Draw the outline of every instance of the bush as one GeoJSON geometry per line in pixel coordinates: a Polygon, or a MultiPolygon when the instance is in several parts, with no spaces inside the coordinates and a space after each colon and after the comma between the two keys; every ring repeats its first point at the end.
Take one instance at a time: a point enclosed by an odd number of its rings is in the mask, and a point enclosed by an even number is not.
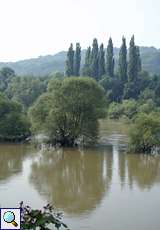
{"type": "Polygon", "coordinates": [[[121,103],[123,104],[112,102],[114,103],[111,103],[109,107],[108,114],[109,118],[114,119],[118,119],[123,116],[124,117],[129,118],[127,119],[131,119],[136,115],[137,111],[137,105],[136,101],[132,99],[133,100],[125,100],[121,103]]]}
{"type": "Polygon", "coordinates": [[[138,112],[141,113],[147,113],[148,114],[152,112],[156,109],[155,104],[152,99],[148,99],[147,101],[138,107],[138,112]]]}
{"type": "Polygon", "coordinates": [[[152,113],[148,115],[146,114],[139,114],[135,120],[135,122],[133,126],[131,127],[129,135],[129,146],[128,150],[129,152],[140,153],[151,153],[152,149],[160,146],[160,114],[154,113],[152,113]]]}
{"type": "Polygon", "coordinates": [[[123,115],[127,116],[130,120],[131,119],[136,115],[137,111],[137,104],[135,100],[133,99],[131,100],[123,100],[122,107],[123,111],[123,115]]]}
{"type": "Polygon", "coordinates": [[[123,109],[121,104],[114,102],[110,104],[108,111],[108,117],[111,119],[119,119],[123,114],[123,109]]]}
{"type": "Polygon", "coordinates": [[[18,102],[10,101],[9,99],[2,95],[0,95],[0,118],[1,116],[0,123],[0,139],[5,140],[11,141],[14,140],[22,140],[26,138],[30,133],[29,129],[30,127],[30,125],[26,117],[22,112],[22,108],[21,104],[17,103],[18,102]]]}

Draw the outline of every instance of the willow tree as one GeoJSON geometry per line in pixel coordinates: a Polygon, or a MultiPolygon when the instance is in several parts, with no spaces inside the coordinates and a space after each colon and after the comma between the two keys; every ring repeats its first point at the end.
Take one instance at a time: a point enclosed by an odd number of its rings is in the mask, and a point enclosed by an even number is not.
{"type": "Polygon", "coordinates": [[[53,143],[59,143],[63,146],[73,146],[79,139],[79,141],[83,139],[84,143],[90,142],[95,143],[98,133],[98,119],[104,117],[105,113],[105,95],[104,90],[101,86],[96,83],[96,81],[90,78],[78,77],[72,77],[70,78],[66,78],[62,81],[55,80],[51,85],[49,84],[48,92],[41,96],[30,110],[29,114],[30,114],[32,125],[32,130],[39,133],[39,132],[47,134],[50,138],[53,143]]]}

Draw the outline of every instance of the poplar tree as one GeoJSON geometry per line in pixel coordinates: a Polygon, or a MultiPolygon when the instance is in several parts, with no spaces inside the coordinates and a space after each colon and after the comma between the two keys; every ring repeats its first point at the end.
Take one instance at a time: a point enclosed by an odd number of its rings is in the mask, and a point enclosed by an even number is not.
{"type": "Polygon", "coordinates": [[[89,46],[86,51],[85,58],[85,62],[83,68],[83,75],[86,76],[91,76],[91,47],[89,46]]]}
{"type": "Polygon", "coordinates": [[[91,56],[91,76],[97,80],[98,80],[98,43],[97,39],[94,39],[93,42],[91,56]]]}
{"type": "Polygon", "coordinates": [[[74,54],[73,45],[72,42],[67,53],[66,68],[65,73],[66,71],[66,76],[69,76],[67,77],[72,76],[74,75],[74,54]]]}
{"type": "Polygon", "coordinates": [[[74,57],[74,76],[79,76],[80,75],[80,71],[81,57],[81,48],[79,43],[76,43],[76,49],[74,57]]]}
{"type": "Polygon", "coordinates": [[[141,72],[142,68],[141,59],[140,55],[140,51],[139,46],[136,46],[136,50],[137,60],[137,68],[138,72],[141,72]]]}
{"type": "Polygon", "coordinates": [[[108,42],[107,50],[106,59],[106,73],[109,75],[107,76],[113,77],[114,75],[114,61],[113,46],[112,39],[110,38],[108,42]]]}
{"type": "Polygon", "coordinates": [[[119,76],[122,82],[125,83],[127,80],[127,49],[126,44],[126,40],[123,36],[122,40],[122,44],[119,52],[119,57],[118,70],[119,76]]]}
{"type": "Polygon", "coordinates": [[[105,53],[103,43],[100,45],[99,53],[98,62],[98,78],[100,81],[101,77],[105,74],[105,53]]]}
{"type": "Polygon", "coordinates": [[[138,64],[137,51],[137,47],[135,46],[134,35],[133,35],[130,41],[129,54],[128,72],[128,81],[133,82],[135,82],[137,80],[138,72],[138,64]]]}

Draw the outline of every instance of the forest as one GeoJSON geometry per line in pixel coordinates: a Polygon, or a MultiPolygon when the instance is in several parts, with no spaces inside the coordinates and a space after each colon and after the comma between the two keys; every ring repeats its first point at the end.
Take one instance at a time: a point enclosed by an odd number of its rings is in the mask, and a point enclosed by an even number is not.
{"type": "Polygon", "coordinates": [[[159,147],[160,141],[159,135],[160,127],[160,76],[143,70],[140,49],[136,44],[133,35],[127,48],[125,36],[122,39],[122,43],[119,50],[118,61],[115,59],[114,48],[112,38],[109,38],[107,47],[102,44],[98,44],[98,39],[93,39],[92,45],[88,47],[85,53],[85,59],[82,66],[82,53],[80,43],[76,43],[75,50],[72,43],[70,46],[66,55],[65,72],[57,72],[43,76],[20,76],[16,74],[14,70],[8,67],[3,67],[0,72],[0,140],[17,142],[24,141],[32,135],[40,133],[46,134],[52,144],[60,143],[63,146],[69,146],[78,145],[79,143],[90,144],[96,143],[98,136],[99,119],[107,117],[111,119],[121,119],[131,124],[131,128],[129,146],[129,151],[138,152],[150,152],[159,147]]]}

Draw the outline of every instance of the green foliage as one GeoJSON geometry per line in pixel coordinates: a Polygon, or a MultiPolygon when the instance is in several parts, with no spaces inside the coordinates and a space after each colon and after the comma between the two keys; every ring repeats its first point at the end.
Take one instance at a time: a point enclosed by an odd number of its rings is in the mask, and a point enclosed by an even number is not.
{"type": "Polygon", "coordinates": [[[135,100],[123,100],[122,106],[123,112],[124,115],[130,119],[131,119],[136,115],[137,111],[137,104],[135,100]]]}
{"type": "Polygon", "coordinates": [[[120,81],[118,77],[112,78],[108,76],[103,76],[102,80],[100,80],[100,83],[101,87],[102,85],[106,92],[107,100],[110,102],[114,102],[112,101],[120,102],[122,98],[123,92],[123,85],[121,81],[120,81]]]}
{"type": "Polygon", "coordinates": [[[52,205],[48,204],[42,208],[44,209],[42,210],[33,209],[29,206],[24,206],[23,202],[20,203],[21,213],[21,220],[22,228],[25,229],[33,229],[48,230],[53,229],[53,225],[57,230],[60,229],[62,227],[68,230],[70,230],[69,229],[66,224],[65,225],[62,221],[62,213],[60,212],[56,212],[54,207],[52,205]]]}
{"type": "Polygon", "coordinates": [[[88,47],[87,51],[86,49],[85,60],[84,66],[82,72],[83,72],[83,76],[91,76],[91,47],[88,47]]]}
{"type": "Polygon", "coordinates": [[[67,53],[66,68],[65,73],[66,71],[66,76],[68,76],[69,77],[74,75],[74,55],[73,44],[71,44],[67,53]]]}
{"type": "Polygon", "coordinates": [[[137,71],[140,72],[142,71],[142,66],[141,59],[139,46],[136,46],[136,50],[137,62],[137,71]]]}
{"type": "Polygon", "coordinates": [[[76,43],[76,48],[74,60],[74,76],[79,76],[80,75],[80,71],[81,57],[81,48],[79,43],[76,43]]]}
{"type": "Polygon", "coordinates": [[[108,114],[109,118],[114,119],[118,119],[122,117],[123,116],[129,119],[132,119],[137,113],[137,104],[135,100],[123,100],[123,102],[121,103],[114,103],[116,102],[111,103],[109,107],[108,114]]]}
{"type": "Polygon", "coordinates": [[[147,114],[142,114],[144,113],[140,114],[139,114],[136,119],[135,122],[130,131],[130,139],[128,151],[130,152],[141,153],[151,153],[152,149],[160,146],[160,123],[159,114],[155,113],[147,114]]]}
{"type": "Polygon", "coordinates": [[[65,146],[74,145],[77,140],[82,138],[86,142],[93,142],[97,139],[98,119],[104,117],[105,113],[105,102],[104,91],[93,79],[89,78],[77,78],[73,77],[71,78],[67,78],[60,82],[56,81],[54,88],[52,83],[52,87],[49,83],[49,91],[45,94],[41,96],[30,110],[29,114],[30,114],[32,125],[33,130],[39,132],[43,132],[49,135],[50,139],[54,143],[58,142],[65,146]]]}
{"type": "Polygon", "coordinates": [[[55,73],[51,73],[49,76],[51,80],[51,78],[54,79],[63,80],[65,76],[64,77],[64,73],[60,72],[53,72],[55,73]]]}
{"type": "Polygon", "coordinates": [[[108,117],[111,119],[119,119],[123,114],[123,108],[121,104],[119,103],[114,102],[109,105],[108,113],[108,117]]]}
{"type": "Polygon", "coordinates": [[[48,89],[47,87],[48,92],[54,92],[55,90],[59,90],[60,86],[61,88],[62,82],[64,79],[59,79],[51,78],[48,84],[48,89]]]}
{"type": "Polygon", "coordinates": [[[101,79],[104,74],[105,76],[105,53],[103,45],[103,42],[100,46],[99,52],[98,63],[98,79],[100,80],[101,79]]]}
{"type": "Polygon", "coordinates": [[[139,84],[138,86],[137,82],[127,82],[124,86],[123,98],[126,99],[131,99],[129,98],[137,99],[139,95],[140,91],[139,90],[139,84]]]}
{"type": "Polygon", "coordinates": [[[107,50],[106,59],[106,72],[109,77],[113,77],[114,75],[114,61],[113,46],[112,39],[110,38],[108,42],[107,50]]]}
{"type": "Polygon", "coordinates": [[[29,131],[30,126],[29,123],[26,118],[22,113],[22,107],[19,103],[8,100],[7,98],[2,95],[0,95],[0,138],[2,140],[8,140],[23,139],[28,136],[30,132],[29,131]]]}
{"type": "Polygon", "coordinates": [[[24,107],[25,110],[30,106],[32,105],[39,95],[43,93],[46,89],[46,85],[44,81],[42,81],[38,78],[26,76],[27,77],[14,77],[10,83],[9,84],[7,89],[6,90],[6,94],[7,94],[9,98],[11,98],[16,101],[20,102],[24,107]]]}
{"type": "Polygon", "coordinates": [[[156,110],[155,104],[153,100],[151,99],[149,99],[146,101],[138,107],[138,112],[140,113],[144,113],[148,114],[156,110]]]}
{"type": "Polygon", "coordinates": [[[97,81],[98,79],[98,54],[99,50],[98,47],[98,43],[97,39],[94,39],[93,42],[91,54],[91,76],[95,78],[97,81]]]}
{"type": "Polygon", "coordinates": [[[130,42],[129,52],[129,56],[128,71],[128,80],[129,82],[133,82],[137,80],[138,71],[137,66],[137,51],[134,40],[134,35],[133,35],[130,42]]]}
{"type": "Polygon", "coordinates": [[[155,93],[152,89],[146,88],[145,90],[141,92],[139,96],[139,100],[141,103],[145,103],[148,99],[153,99],[151,100],[155,101],[155,93]]]}
{"type": "Polygon", "coordinates": [[[134,35],[133,35],[130,42],[129,52],[129,56],[128,71],[128,81],[132,82],[136,82],[138,77],[138,74],[141,70],[141,60],[140,56],[139,47],[135,45],[134,39],[134,35]]]}
{"type": "Polygon", "coordinates": [[[0,91],[2,91],[2,92],[6,90],[8,86],[8,85],[12,79],[14,76],[15,78],[15,74],[14,70],[10,69],[12,68],[7,67],[3,67],[0,71],[0,91]]]}
{"type": "Polygon", "coordinates": [[[121,80],[123,83],[127,82],[127,49],[126,44],[126,40],[123,36],[122,41],[122,45],[119,52],[119,61],[118,70],[119,76],[121,80]]]}

